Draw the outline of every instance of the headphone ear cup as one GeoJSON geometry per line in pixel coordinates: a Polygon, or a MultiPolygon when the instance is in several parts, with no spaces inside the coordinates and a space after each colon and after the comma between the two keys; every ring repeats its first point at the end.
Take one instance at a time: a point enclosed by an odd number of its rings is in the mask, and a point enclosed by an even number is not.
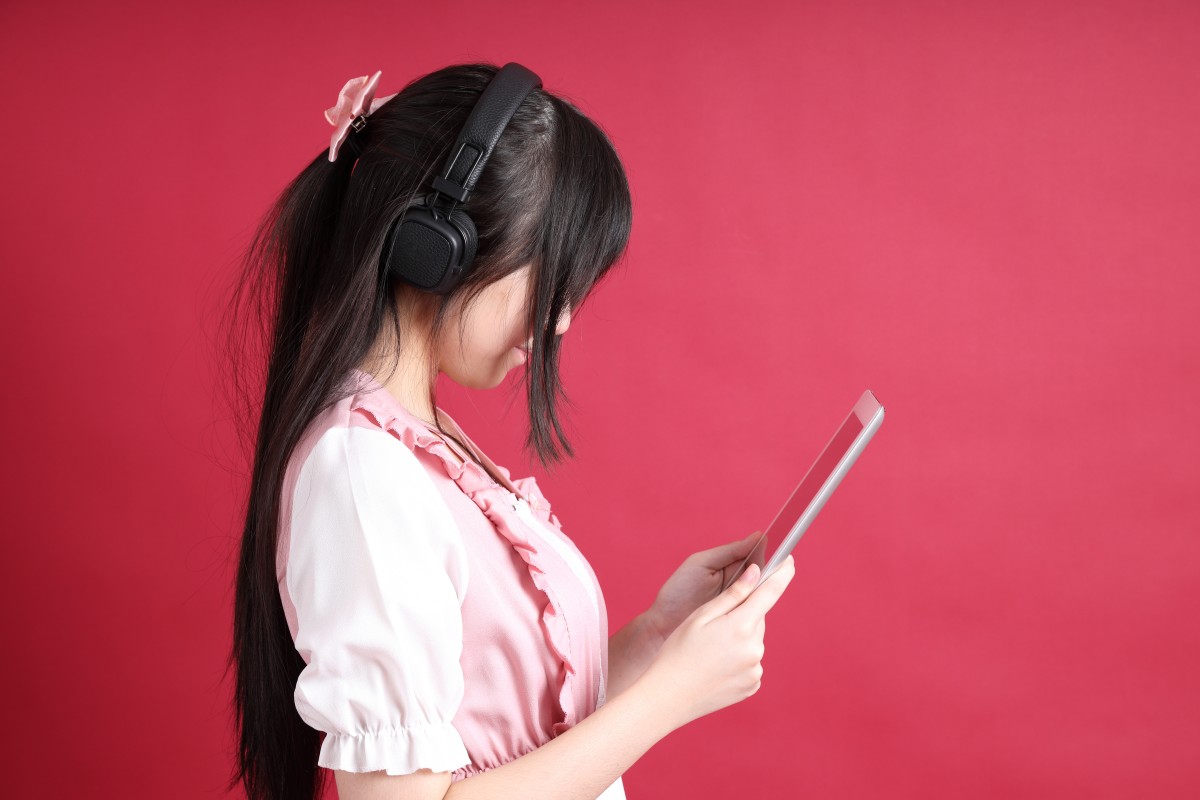
{"type": "Polygon", "coordinates": [[[473,262],[477,249],[477,231],[472,219],[464,209],[457,208],[449,215],[449,221],[460,231],[463,245],[463,252],[461,260],[461,271],[459,280],[466,276],[473,262]]]}
{"type": "Polygon", "coordinates": [[[434,218],[427,208],[415,207],[408,210],[401,221],[393,225],[385,244],[382,256],[389,274],[426,291],[441,294],[448,292],[461,281],[473,261],[477,248],[477,236],[474,224],[465,210],[456,209],[447,217],[434,218]]]}

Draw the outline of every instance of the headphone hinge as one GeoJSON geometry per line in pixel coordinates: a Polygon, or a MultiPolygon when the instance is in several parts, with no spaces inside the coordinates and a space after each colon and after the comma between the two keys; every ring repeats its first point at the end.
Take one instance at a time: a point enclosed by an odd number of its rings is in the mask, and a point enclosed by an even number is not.
{"type": "Polygon", "coordinates": [[[452,198],[461,203],[465,202],[470,193],[470,191],[461,186],[455,184],[440,175],[433,179],[432,186],[439,193],[452,198]]]}

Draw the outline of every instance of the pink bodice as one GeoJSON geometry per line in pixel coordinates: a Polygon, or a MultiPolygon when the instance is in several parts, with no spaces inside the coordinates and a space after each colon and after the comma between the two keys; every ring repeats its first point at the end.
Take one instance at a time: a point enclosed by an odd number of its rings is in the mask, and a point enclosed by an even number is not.
{"type": "MultiPolygon", "coordinates": [[[[278,566],[283,603],[291,632],[296,635],[296,610],[285,580],[292,501],[299,469],[321,435],[336,425],[383,429],[404,444],[418,458],[450,512],[466,549],[466,592],[461,601],[463,695],[452,721],[471,761],[452,772],[455,782],[529,753],[592,713],[604,702],[608,662],[608,625],[604,598],[595,575],[584,556],[567,537],[533,477],[511,481],[509,471],[482,456],[486,464],[509,485],[500,485],[473,460],[461,464],[440,434],[406,410],[373,376],[357,370],[350,375],[360,390],[319,414],[305,433],[290,460],[283,489],[278,566]]],[[[481,453],[446,413],[439,412],[447,427],[481,453]]]]}

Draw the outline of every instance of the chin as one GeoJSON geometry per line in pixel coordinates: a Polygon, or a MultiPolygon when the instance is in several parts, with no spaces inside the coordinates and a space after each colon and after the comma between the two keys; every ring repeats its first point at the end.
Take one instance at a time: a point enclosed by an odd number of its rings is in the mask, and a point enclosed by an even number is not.
{"type": "Polygon", "coordinates": [[[508,374],[506,370],[500,372],[484,376],[474,375],[467,380],[455,381],[466,388],[484,390],[493,389],[501,385],[508,374]]]}
{"type": "Polygon", "coordinates": [[[503,358],[493,363],[493,369],[485,373],[481,371],[465,371],[461,374],[456,370],[452,371],[446,370],[446,375],[463,388],[488,390],[498,387],[505,381],[509,374],[523,366],[511,356],[511,350],[503,358]]]}

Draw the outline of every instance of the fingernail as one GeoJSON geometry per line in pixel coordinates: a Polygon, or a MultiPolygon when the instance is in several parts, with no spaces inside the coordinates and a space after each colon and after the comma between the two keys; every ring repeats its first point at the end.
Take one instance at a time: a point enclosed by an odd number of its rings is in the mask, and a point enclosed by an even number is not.
{"type": "Polygon", "coordinates": [[[751,563],[746,569],[739,580],[744,584],[748,584],[752,583],[759,573],[759,568],[757,564],[751,563]]]}

